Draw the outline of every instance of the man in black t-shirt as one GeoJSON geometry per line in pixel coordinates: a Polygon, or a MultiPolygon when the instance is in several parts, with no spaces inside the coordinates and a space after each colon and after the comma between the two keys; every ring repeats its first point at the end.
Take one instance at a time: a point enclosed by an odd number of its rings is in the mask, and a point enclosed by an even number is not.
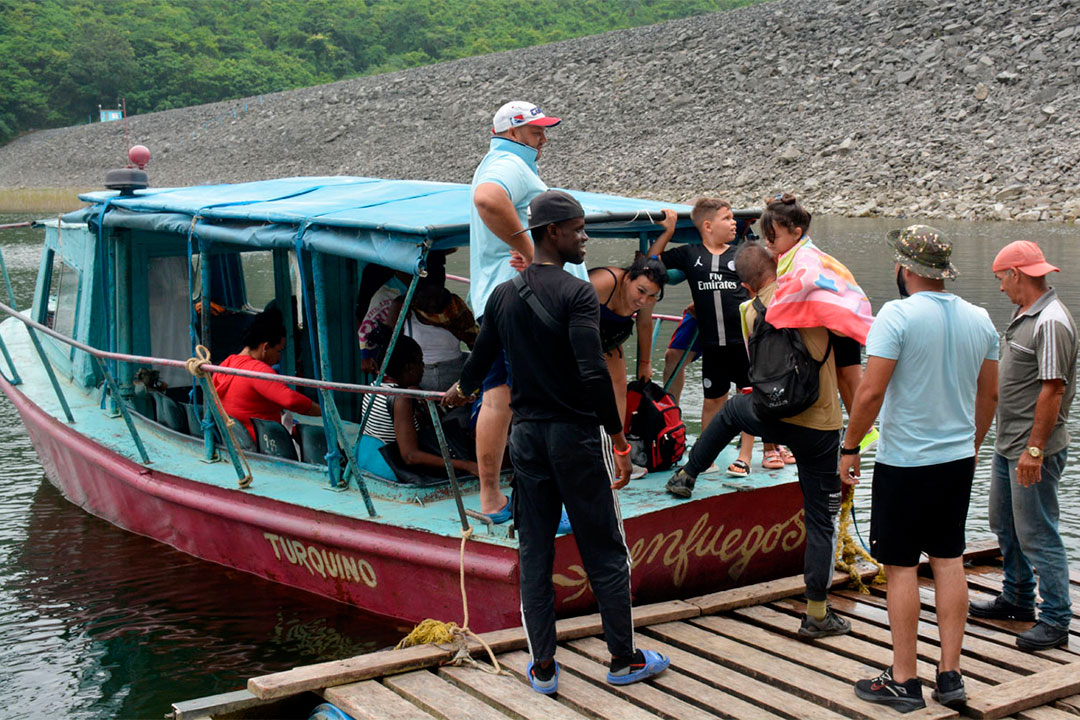
{"type": "Polygon", "coordinates": [[[513,514],[519,538],[519,568],[522,614],[532,656],[527,672],[532,687],[545,695],[557,692],[558,667],[554,659],[556,646],[553,571],[555,535],[563,505],[566,509],[590,584],[599,604],[605,639],[612,656],[608,682],[619,686],[651,677],[666,668],[669,660],[659,653],[634,648],[630,587],[630,560],[615,492],[628,483],[631,467],[611,382],[601,351],[598,300],[592,285],[563,271],[564,263],[582,263],[585,253],[584,210],[574,198],[560,191],[545,191],[532,200],[529,207],[535,249],[533,263],[516,279],[499,284],[488,299],[478,340],[462,372],[461,380],[447,392],[443,403],[454,405],[477,393],[494,358],[504,349],[513,374],[510,404],[514,417],[510,440],[510,455],[514,470],[513,514]]]}
{"type": "MultiPolygon", "coordinates": [[[[749,297],[736,275],[734,260],[738,248],[734,244],[737,227],[730,203],[717,198],[701,198],[695,202],[690,216],[702,238],[702,244],[687,244],[668,250],[664,250],[672,233],[665,231],[649,249],[650,254],[660,254],[660,259],[669,270],[677,270],[684,274],[689,285],[694,304],[702,356],[703,405],[701,426],[703,430],[724,405],[733,382],[737,389],[748,386],[748,358],[742,332],[739,305],[749,297]]],[[[744,434],[738,458],[727,471],[731,475],[744,476],[749,474],[753,437],[744,434]]]]}

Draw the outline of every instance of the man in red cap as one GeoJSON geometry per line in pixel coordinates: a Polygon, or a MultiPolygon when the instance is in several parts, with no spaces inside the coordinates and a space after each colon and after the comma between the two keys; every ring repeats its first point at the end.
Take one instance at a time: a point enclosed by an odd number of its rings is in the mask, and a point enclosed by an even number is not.
{"type": "Polygon", "coordinates": [[[1034,621],[1036,581],[1040,598],[1038,623],[1017,636],[1016,644],[1024,650],[1037,650],[1067,645],[1072,617],[1067,556],[1059,531],[1058,485],[1065,463],[1070,439],[1066,423],[1075,391],[1077,351],[1077,328],[1071,315],[1045,277],[1059,269],[1046,261],[1040,248],[1032,241],[1015,241],[1001,250],[991,266],[1005,293],[1018,308],[1009,324],[1001,348],[996,439],[989,498],[990,527],[997,535],[1004,560],[1004,580],[1001,594],[990,601],[971,603],[969,612],[972,617],[1034,621]]]}
{"type": "MultiPolygon", "coordinates": [[[[498,285],[512,278],[518,271],[510,265],[512,250],[522,256],[525,267],[532,262],[533,244],[529,234],[521,232],[528,226],[527,210],[532,199],[548,189],[538,175],[537,161],[547,140],[546,131],[561,122],[560,118],[546,115],[537,105],[522,101],[511,101],[500,107],[493,117],[489,150],[475,171],[472,182],[473,200],[470,209],[470,280],[469,303],[478,322],[482,325],[488,298],[498,285]]],[[[499,355],[483,383],[481,408],[476,423],[476,447],[479,470],[481,511],[498,524],[511,519],[510,503],[499,486],[499,475],[512,416],[510,408],[510,376],[504,356],[499,355]]],[[[581,280],[588,280],[583,264],[566,268],[581,280]]]]}

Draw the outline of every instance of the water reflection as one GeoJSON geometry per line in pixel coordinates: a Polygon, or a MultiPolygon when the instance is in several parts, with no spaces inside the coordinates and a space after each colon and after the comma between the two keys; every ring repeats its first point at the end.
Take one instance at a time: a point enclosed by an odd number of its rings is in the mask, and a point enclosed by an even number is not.
{"type": "MultiPolygon", "coordinates": [[[[191,558],[165,546],[115,528],[68,503],[41,478],[41,469],[11,405],[0,399],[0,683],[5,715],[84,718],[161,717],[171,701],[235,689],[250,675],[364,652],[392,643],[407,629],[370,618],[351,608],[191,558]]],[[[993,279],[989,265],[998,249],[1014,239],[1038,239],[1050,261],[1067,271],[1052,279],[1069,308],[1080,313],[1080,287],[1071,274],[1080,269],[1080,230],[1065,225],[936,223],[953,241],[960,278],[949,288],[988,310],[997,327],[1002,330],[1013,310],[993,279]]],[[[819,218],[812,225],[816,242],[849,265],[876,307],[896,296],[892,261],[883,240],[886,231],[910,222],[819,218]]],[[[1073,568],[1080,562],[1080,411],[1073,410],[1071,463],[1062,484],[1061,521],[1073,568]]],[[[41,238],[36,230],[0,235],[20,306],[29,305],[40,256],[41,238]]],[[[971,539],[988,536],[986,514],[989,463],[986,457],[977,469],[969,525],[971,539]]],[[[633,244],[598,239],[589,243],[589,266],[629,264],[633,244]]],[[[692,431],[700,411],[700,371],[697,363],[690,368],[683,410],[692,431]]],[[[684,283],[668,289],[663,311],[678,315],[690,298],[684,283]]],[[[857,515],[865,538],[869,529],[869,482],[864,482],[857,493],[857,515]]],[[[467,274],[467,251],[449,256],[449,272],[467,274]]],[[[662,346],[653,356],[657,374],[662,362],[662,346]]],[[[661,346],[670,334],[671,328],[661,333],[661,346]]]]}

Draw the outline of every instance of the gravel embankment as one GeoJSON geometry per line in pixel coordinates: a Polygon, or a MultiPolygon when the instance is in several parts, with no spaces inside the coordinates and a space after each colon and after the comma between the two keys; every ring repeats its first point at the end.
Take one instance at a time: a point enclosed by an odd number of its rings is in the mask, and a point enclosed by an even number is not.
{"type": "MultiPolygon", "coordinates": [[[[492,113],[506,99],[528,99],[564,119],[541,158],[543,176],[550,185],[680,200],[707,193],[729,197],[736,205],[755,204],[781,189],[797,192],[815,212],[838,214],[1067,221],[1080,217],[1080,10],[1073,0],[888,0],[779,0],[741,10],[248,99],[135,116],[128,120],[132,142],[146,144],[154,153],[149,175],[156,186],[242,181],[289,175],[363,175],[467,182],[485,150],[492,113]]],[[[123,124],[110,123],[36,132],[0,147],[0,187],[99,186],[105,170],[123,163],[123,124]]]]}

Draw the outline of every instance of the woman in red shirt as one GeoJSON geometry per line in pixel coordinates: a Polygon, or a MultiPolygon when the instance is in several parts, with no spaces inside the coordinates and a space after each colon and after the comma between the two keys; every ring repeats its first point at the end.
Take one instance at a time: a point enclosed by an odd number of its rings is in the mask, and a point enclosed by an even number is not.
{"type": "MultiPolygon", "coordinates": [[[[254,440],[255,434],[252,417],[280,423],[282,411],[287,410],[303,415],[316,416],[321,414],[320,406],[309,398],[293,390],[283,383],[231,375],[219,374],[213,376],[214,385],[226,412],[245,427],[254,440]]],[[[272,374],[276,374],[271,366],[278,362],[285,344],[285,328],[280,310],[270,309],[257,315],[242,336],[243,350],[226,358],[220,366],[272,374]]]]}

